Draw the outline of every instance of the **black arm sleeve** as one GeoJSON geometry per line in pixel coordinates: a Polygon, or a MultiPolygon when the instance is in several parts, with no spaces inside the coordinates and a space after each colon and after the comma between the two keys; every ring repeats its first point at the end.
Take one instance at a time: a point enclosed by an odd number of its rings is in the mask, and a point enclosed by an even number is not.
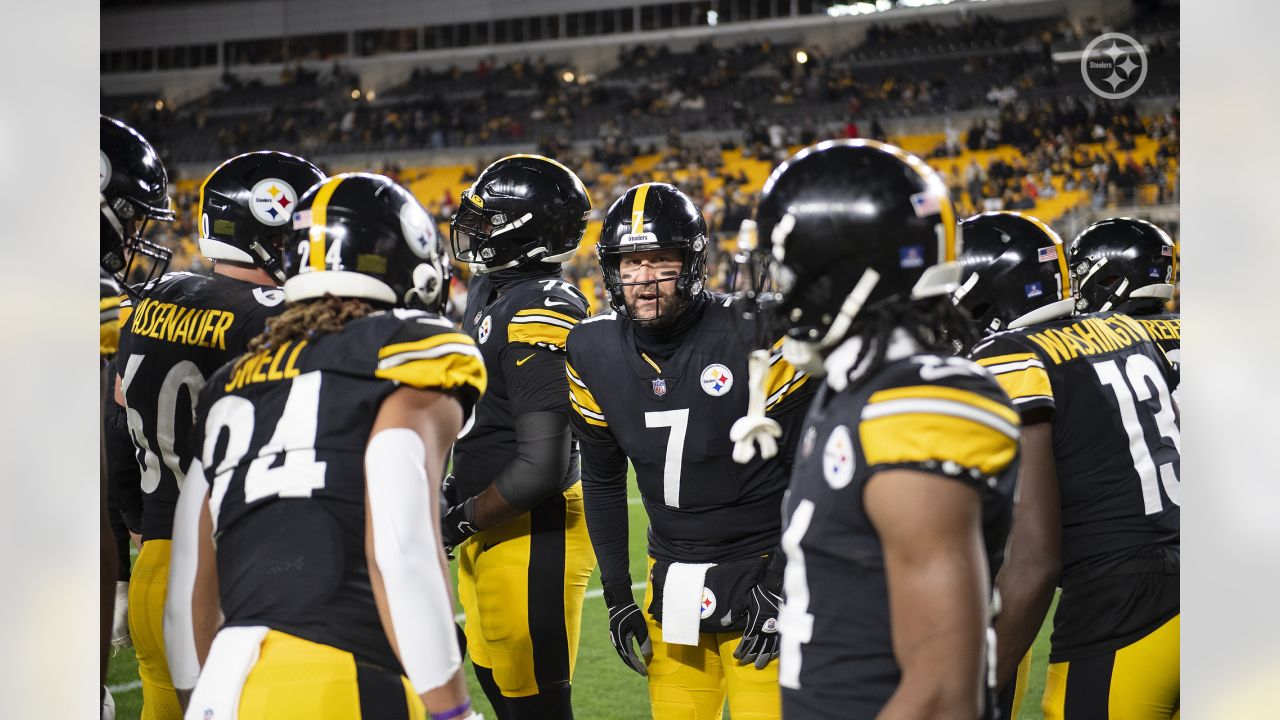
{"type": "Polygon", "coordinates": [[[497,491],[507,503],[521,510],[529,510],[560,490],[570,463],[572,439],[568,416],[560,412],[537,411],[516,415],[514,421],[517,445],[516,456],[493,480],[497,491]]]}
{"type": "Polygon", "coordinates": [[[602,581],[605,585],[622,584],[630,587],[627,491],[627,459],[617,444],[599,437],[603,432],[580,435],[583,468],[582,481],[585,513],[589,535],[600,567],[602,581]]]}
{"type": "Polygon", "coordinates": [[[508,381],[508,389],[517,445],[516,456],[493,480],[497,490],[506,502],[521,510],[531,509],[551,495],[562,490],[572,462],[572,435],[569,422],[568,393],[563,354],[551,350],[520,344],[512,344],[502,351],[501,362],[508,381]]]}

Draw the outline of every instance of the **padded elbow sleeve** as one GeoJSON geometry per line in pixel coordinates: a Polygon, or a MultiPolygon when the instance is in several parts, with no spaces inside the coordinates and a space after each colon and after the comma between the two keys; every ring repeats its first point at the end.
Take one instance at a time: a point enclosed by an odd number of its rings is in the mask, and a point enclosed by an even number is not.
{"type": "Polygon", "coordinates": [[[416,692],[425,693],[446,683],[461,666],[461,655],[455,637],[452,602],[439,556],[440,536],[432,521],[431,498],[425,466],[426,449],[418,433],[405,428],[391,428],[377,433],[370,441],[365,454],[366,481],[376,564],[382,578],[400,660],[416,692]]]}

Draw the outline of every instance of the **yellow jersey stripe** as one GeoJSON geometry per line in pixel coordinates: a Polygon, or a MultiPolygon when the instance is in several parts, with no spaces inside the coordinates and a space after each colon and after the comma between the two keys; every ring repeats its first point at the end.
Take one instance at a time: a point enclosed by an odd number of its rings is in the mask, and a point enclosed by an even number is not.
{"type": "Polygon", "coordinates": [[[309,264],[312,271],[325,271],[325,241],[327,217],[327,206],[338,185],[343,181],[343,177],[335,177],[328,180],[321,186],[312,202],[311,211],[312,224],[309,231],[309,264]]]}
{"type": "Polygon", "coordinates": [[[863,421],[859,424],[859,433],[864,456],[870,466],[924,463],[954,463],[962,469],[977,470],[987,477],[1006,469],[1017,455],[1018,440],[984,423],[961,417],[926,412],[910,414],[896,414],[863,421]]]}
{"type": "Polygon", "coordinates": [[[436,357],[413,359],[387,367],[380,367],[374,372],[375,377],[419,389],[430,390],[450,390],[469,386],[482,396],[487,386],[487,373],[482,359],[477,355],[449,352],[436,357]]]}
{"type": "Polygon", "coordinates": [[[447,343],[458,343],[474,347],[474,342],[465,334],[453,332],[454,333],[443,333],[414,341],[393,344],[382,347],[378,354],[379,360],[383,360],[400,353],[431,349],[447,343]]]}
{"type": "Polygon", "coordinates": [[[527,308],[517,312],[514,317],[519,318],[523,318],[532,317],[541,319],[562,321],[575,326],[578,322],[578,318],[563,313],[541,308],[527,308]]]}
{"type": "Polygon", "coordinates": [[[765,385],[766,409],[770,409],[804,385],[808,378],[806,374],[798,371],[795,366],[778,356],[771,365],[766,376],[765,385]]]}
{"type": "Polygon", "coordinates": [[[996,375],[995,379],[1010,398],[1016,403],[1034,398],[1044,397],[1053,398],[1053,393],[1049,377],[1046,370],[1042,367],[1029,367],[1025,369],[996,375]]]}
{"type": "Polygon", "coordinates": [[[508,325],[507,332],[509,342],[517,342],[535,345],[541,344],[551,346],[556,349],[563,349],[566,342],[569,329],[559,325],[542,322],[513,322],[508,325]]]}
{"type": "Polygon", "coordinates": [[[1019,362],[1038,359],[1037,353],[1032,352],[987,357],[974,360],[983,367],[989,367],[1008,363],[1019,362]]]}
{"type": "Polygon", "coordinates": [[[570,401],[584,418],[596,419],[603,422],[605,418],[601,408],[591,392],[574,369],[566,361],[566,374],[569,380],[570,401]]]}
{"type": "Polygon", "coordinates": [[[631,233],[638,233],[643,232],[644,218],[644,211],[648,193],[651,185],[650,183],[645,183],[638,186],[632,203],[631,220],[631,233]]]}
{"type": "Polygon", "coordinates": [[[571,398],[571,405],[581,418],[588,424],[600,427],[608,427],[607,421],[603,419],[603,416],[599,416],[586,409],[581,406],[571,398]]]}
{"type": "Polygon", "coordinates": [[[872,408],[875,404],[890,401],[908,399],[934,399],[965,404],[994,415],[1008,423],[1016,425],[1020,420],[1017,413],[1003,404],[974,392],[940,385],[918,385],[886,389],[873,393],[869,398],[866,409],[872,408]]]}

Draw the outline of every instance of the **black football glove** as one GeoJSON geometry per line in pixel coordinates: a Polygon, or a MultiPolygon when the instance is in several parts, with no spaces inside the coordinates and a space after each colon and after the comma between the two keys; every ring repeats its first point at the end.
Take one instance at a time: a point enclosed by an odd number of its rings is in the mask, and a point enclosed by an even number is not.
{"type": "Polygon", "coordinates": [[[446,554],[452,557],[452,550],[477,532],[478,528],[474,525],[475,507],[475,498],[473,497],[447,509],[441,517],[441,531],[442,541],[446,554]]]}
{"type": "Polygon", "coordinates": [[[722,618],[722,625],[729,626],[745,615],[746,621],[742,639],[735,650],[734,655],[741,665],[753,663],[757,669],[763,669],[770,662],[778,657],[780,640],[777,619],[781,602],[781,583],[783,571],[782,555],[779,551],[771,561],[761,582],[751,588],[722,618]]]}
{"type": "Polygon", "coordinates": [[[441,484],[440,495],[442,515],[452,506],[460,504],[462,500],[458,483],[456,477],[451,473],[446,475],[441,484]]]}
{"type": "Polygon", "coordinates": [[[636,604],[629,583],[617,583],[604,585],[604,595],[609,611],[610,639],[620,658],[632,669],[644,676],[648,676],[646,667],[652,658],[652,647],[644,615],[636,604]],[[641,657],[636,654],[633,641],[639,644],[641,657]]]}

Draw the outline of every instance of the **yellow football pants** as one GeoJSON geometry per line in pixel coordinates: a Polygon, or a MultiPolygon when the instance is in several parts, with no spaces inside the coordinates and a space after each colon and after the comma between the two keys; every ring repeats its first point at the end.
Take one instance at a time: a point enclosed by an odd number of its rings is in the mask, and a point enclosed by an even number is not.
{"type": "Polygon", "coordinates": [[[1042,705],[1045,720],[1077,720],[1103,718],[1115,718],[1121,720],[1168,720],[1177,718],[1180,707],[1180,614],[1134,643],[1102,656],[1049,665],[1042,705]]]}
{"type": "MultiPolygon", "coordinates": [[[[781,720],[781,701],[777,660],[772,661],[761,671],[751,665],[740,665],[733,655],[742,636],[741,632],[719,633],[701,633],[698,646],[666,644],[662,639],[661,628],[647,611],[652,599],[652,585],[648,583],[642,604],[654,655],[647,667],[649,696],[654,720],[721,720],[727,695],[732,720],[781,720]]],[[[654,560],[650,558],[647,564],[651,571],[654,560]]]]}
{"type": "Polygon", "coordinates": [[[585,523],[580,482],[506,524],[478,532],[459,547],[458,593],[464,610],[468,652],[475,664],[492,670],[495,682],[505,697],[530,697],[545,689],[567,686],[571,681],[578,651],[585,588],[596,562],[585,523]]]}
{"type": "Polygon", "coordinates": [[[426,720],[425,708],[407,678],[387,670],[358,663],[351,653],[326,645],[312,642],[272,629],[264,638],[257,661],[248,676],[241,692],[238,717],[244,720],[426,720]]]}
{"type": "Polygon", "coordinates": [[[128,625],[136,654],[143,695],[142,720],[180,720],[182,715],[167,664],[163,635],[163,620],[171,547],[171,540],[154,539],[144,542],[133,567],[129,585],[128,625]]]}

